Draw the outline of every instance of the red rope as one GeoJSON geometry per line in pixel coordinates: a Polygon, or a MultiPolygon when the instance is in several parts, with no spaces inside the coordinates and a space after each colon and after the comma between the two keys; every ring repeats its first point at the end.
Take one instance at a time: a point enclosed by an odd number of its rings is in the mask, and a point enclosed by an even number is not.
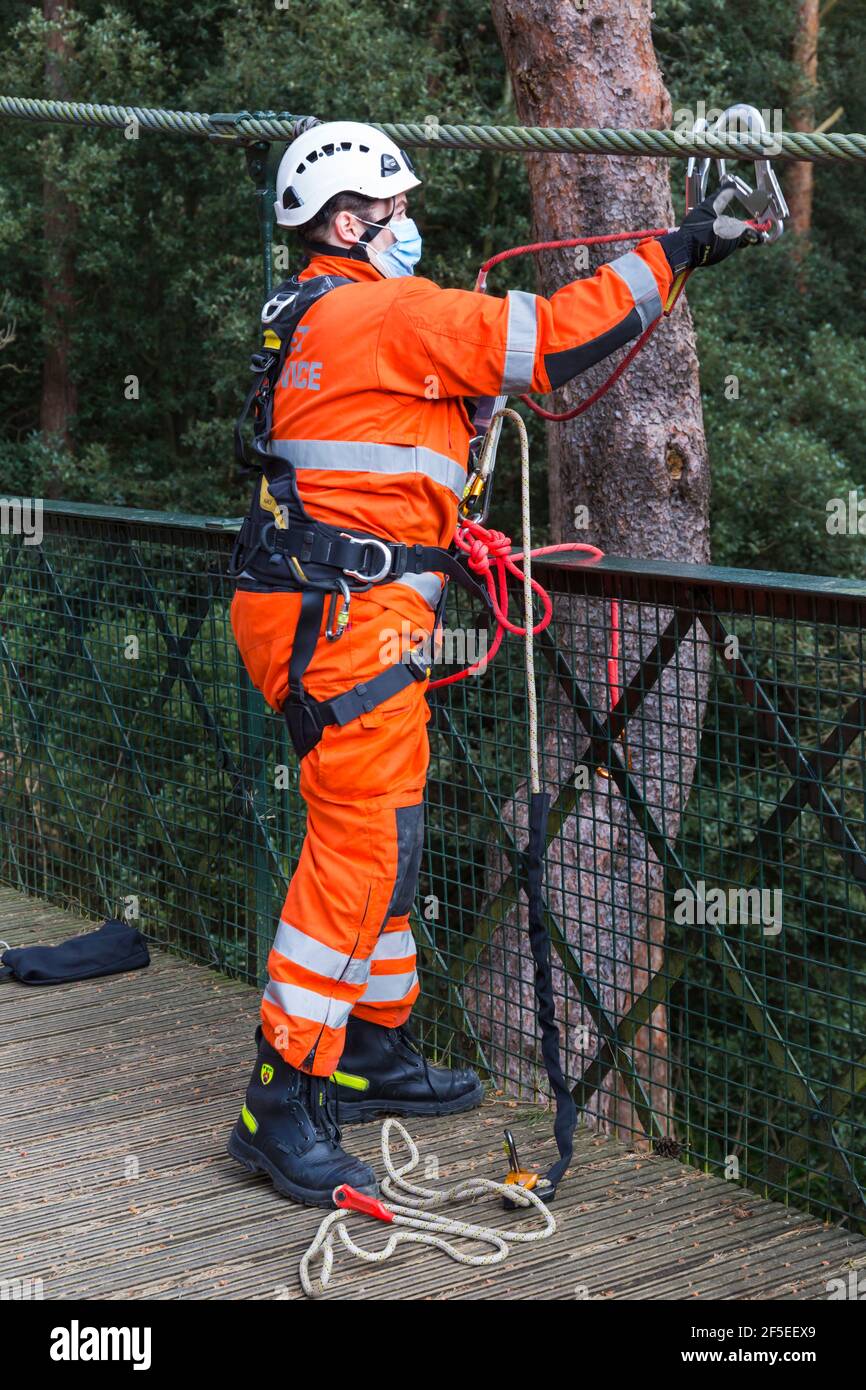
{"type": "MultiPolygon", "coordinates": [[[[455,536],[455,544],[467,557],[467,567],[475,574],[484,579],[497,625],[496,633],[492,645],[480,661],[460,672],[430,682],[430,688],[443,687],[484,671],[498,652],[505,631],[517,636],[526,636],[525,628],[512,622],[508,615],[509,596],[506,575],[510,574],[523,584],[524,574],[518,563],[524,552],[513,552],[511,539],[503,533],[468,519],[459,524],[455,536]]],[[[530,553],[531,558],[559,552],[586,552],[588,563],[594,563],[603,558],[603,552],[593,545],[578,543],[565,543],[533,549],[530,553]]],[[[553,606],[549,595],[537,581],[532,578],[530,587],[542,602],[543,614],[531,631],[536,636],[548,627],[552,618],[553,606]]]]}
{"type": "Polygon", "coordinates": [[[491,268],[502,262],[530,252],[568,248],[583,245],[610,244],[628,240],[644,240],[665,235],[671,228],[656,228],[633,232],[621,232],[588,237],[571,238],[553,241],[544,241],[511,248],[496,254],[483,263],[479,270],[475,286],[476,291],[485,292],[487,273],[491,268]]]}
{"type": "Polygon", "coordinates": [[[519,399],[537,415],[549,421],[558,422],[568,421],[581,415],[599,400],[615,383],[620,378],[654,332],[661,320],[657,318],[639,337],[622,360],[599,387],[575,407],[568,411],[562,412],[549,411],[536,403],[527,394],[521,394],[519,399]]]}
{"type": "MultiPolygon", "coordinates": [[[[454,543],[467,557],[467,568],[484,579],[497,625],[493,643],[481,661],[457,673],[431,681],[430,688],[443,687],[483,672],[498,651],[506,631],[518,636],[526,636],[525,628],[511,622],[508,613],[507,575],[511,575],[522,583],[524,575],[517,562],[522,558],[522,552],[513,552],[511,539],[503,533],[470,520],[458,524],[454,543]]],[[[531,252],[644,240],[667,234],[667,227],[534,243],[508,249],[492,256],[479,268],[475,291],[486,292],[487,273],[497,264],[531,252]]],[[[599,388],[572,410],[560,413],[548,411],[523,394],[519,398],[539,416],[551,421],[569,420],[583,413],[599,400],[623,374],[655,330],[660,320],[656,320],[640,336],[625,356],[599,388]]],[[[612,599],[610,605],[610,643],[607,661],[607,675],[611,709],[620,698],[620,610],[618,600],[612,599]]],[[[586,563],[595,563],[603,558],[603,551],[591,544],[565,543],[536,549],[529,552],[532,558],[555,553],[584,554],[586,563]]],[[[550,597],[537,581],[531,580],[531,588],[542,602],[542,617],[532,630],[536,635],[548,628],[554,608],[550,597]]],[[[669,313],[686,282],[684,276],[664,312],[669,313]]]]}
{"type": "MultiPolygon", "coordinates": [[[[512,623],[508,616],[507,574],[523,581],[523,572],[516,562],[522,558],[522,552],[513,552],[510,537],[468,519],[458,524],[454,543],[467,557],[468,568],[485,580],[497,626],[493,644],[482,660],[460,672],[431,682],[430,688],[446,686],[484,671],[499,650],[505,630],[517,636],[526,636],[525,628],[512,623]]],[[[479,269],[474,290],[485,293],[488,273],[498,263],[532,252],[633,241],[642,241],[665,235],[670,228],[652,228],[643,230],[531,243],[502,251],[489,258],[479,269]]],[[[566,412],[548,411],[525,394],[518,398],[537,415],[549,421],[560,422],[576,418],[598,401],[624,373],[649,339],[661,320],[657,319],[645,330],[602,384],[577,406],[566,412]]],[[[619,601],[613,597],[610,601],[610,639],[606,666],[610,710],[614,709],[621,697],[621,615],[619,601]]],[[[586,554],[585,563],[594,563],[603,558],[603,552],[595,546],[581,543],[567,543],[531,550],[531,557],[564,552],[586,554]]],[[[549,594],[533,579],[530,586],[542,601],[543,615],[533,629],[533,636],[545,631],[551,621],[553,609],[549,594]]],[[[664,312],[665,317],[669,315],[683,290],[690,272],[684,272],[677,277],[664,312]]],[[[770,224],[749,220],[746,225],[765,231],[770,224]]]]}

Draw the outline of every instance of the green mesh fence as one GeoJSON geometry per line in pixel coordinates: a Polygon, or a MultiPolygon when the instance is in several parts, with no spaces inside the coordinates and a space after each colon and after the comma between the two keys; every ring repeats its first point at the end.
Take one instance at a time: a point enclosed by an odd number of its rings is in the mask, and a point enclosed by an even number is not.
{"type": "MultiPolygon", "coordinates": [[[[865,1226],[863,1141],[866,1116],[864,651],[866,584],[608,560],[594,569],[538,565],[538,575],[555,596],[555,624],[538,642],[545,785],[552,795],[545,891],[567,1072],[588,1121],[852,1225],[865,1226]],[[606,674],[610,597],[621,600],[624,690],[612,713],[606,674]]],[[[13,886],[98,918],[109,913],[135,919],[153,941],[245,980],[259,983],[304,826],[295,765],[282,726],[248,684],[232,641],[225,565],[234,534],[231,522],[46,503],[41,544],[32,542],[5,503],[0,549],[1,877],[13,886]]],[[[529,1099],[547,1096],[536,1033],[523,885],[527,801],[526,701],[521,644],[510,639],[481,682],[469,681],[433,700],[426,856],[414,916],[424,990],[417,1013],[427,1044],[443,1056],[470,1060],[507,1093],[529,1099]]],[[[444,655],[472,657],[480,637],[479,617],[460,599],[449,612],[444,655]]]]}

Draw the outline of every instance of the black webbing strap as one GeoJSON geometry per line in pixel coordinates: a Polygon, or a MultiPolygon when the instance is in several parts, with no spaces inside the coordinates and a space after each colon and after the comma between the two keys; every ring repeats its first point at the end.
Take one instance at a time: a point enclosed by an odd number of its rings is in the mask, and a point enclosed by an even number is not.
{"type": "Polygon", "coordinates": [[[526,855],[529,941],[534,963],[534,981],[538,1022],[541,1033],[542,1054],[547,1074],[555,1099],[554,1133],[560,1157],[545,1175],[554,1189],[566,1172],[573,1156],[573,1137],[577,1122],[577,1108],[561,1067],[559,1030],[556,1019],[549,935],[544,920],[544,910],[542,901],[546,831],[550,801],[548,793],[531,793],[529,810],[529,831],[526,855]]]}
{"type": "Polygon", "coordinates": [[[429,656],[414,648],[402,661],[390,666],[368,681],[359,683],[347,692],[326,701],[314,701],[305,695],[290,694],[282,707],[292,743],[299,758],[303,758],[319,742],[324,728],[332,724],[343,725],[365,713],[369,713],[412,683],[425,680],[430,673],[429,656]]]}
{"type": "Polygon", "coordinates": [[[441,547],[401,543],[337,532],[316,523],[279,529],[269,521],[265,528],[268,537],[262,539],[262,548],[269,553],[277,552],[304,565],[312,563],[330,566],[340,571],[375,576],[370,582],[381,583],[395,582],[405,575],[415,575],[437,571],[448,575],[476,598],[489,603],[486,588],[465,566],[457,556],[441,547]],[[378,578],[383,565],[384,550],[390,555],[390,566],[385,574],[378,578]]]}
{"type": "Polygon", "coordinates": [[[322,590],[307,589],[302,592],[301,607],[296,627],[289,666],[289,696],[296,695],[303,699],[302,678],[314,653],[319,637],[326,595],[322,590]]]}

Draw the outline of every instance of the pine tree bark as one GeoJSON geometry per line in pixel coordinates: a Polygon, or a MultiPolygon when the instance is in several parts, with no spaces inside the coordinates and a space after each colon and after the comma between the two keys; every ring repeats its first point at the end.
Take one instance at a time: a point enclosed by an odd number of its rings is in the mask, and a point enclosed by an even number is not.
{"type": "MultiPolygon", "coordinates": [[[[709,560],[709,479],[693,328],[684,300],[617,385],[585,417],[548,427],[548,455],[551,514],[555,540],[589,540],[613,555],[696,562],[709,560]],[[589,505],[590,529],[575,528],[577,505],[589,505]]],[[[526,125],[668,127],[671,104],[652,50],[649,0],[624,7],[615,0],[595,0],[584,10],[569,0],[492,0],[493,15],[510,73],[518,118],[526,125]]],[[[665,920],[662,868],[612,782],[595,774],[547,860],[547,897],[609,1017],[620,1020],[662,964],[665,920]]],[[[668,168],[664,160],[538,154],[526,156],[533,208],[533,241],[673,224],[668,168]]],[[[688,642],[628,728],[628,745],[635,781],[667,837],[675,839],[693,775],[706,683],[706,650],[688,642]]],[[[535,1035],[532,971],[525,942],[525,924],[512,915],[480,962],[469,991],[482,1036],[514,1087],[524,1090],[528,1070],[541,1059],[529,1042],[535,1035]]],[[[604,673],[606,604],[558,599],[555,636],[599,715],[608,707],[604,673]]],[[[665,1010],[660,1005],[635,1039],[630,1054],[664,1132],[671,1131],[670,1062],[665,1010]]],[[[543,762],[546,788],[555,794],[565,769],[574,768],[587,744],[561,692],[550,686],[543,762]]],[[[556,969],[566,1071],[576,1081],[597,1054],[600,1036],[561,969],[556,969]]],[[[624,677],[630,679],[672,615],[646,605],[628,604],[623,607],[624,677]]],[[[591,1120],[631,1137],[642,1131],[620,1078],[611,1073],[589,1107],[591,1120]]],[[[540,292],[548,296],[577,275],[573,252],[557,252],[540,258],[540,292]]],[[[557,394],[557,410],[576,404],[610,371],[613,358],[557,394]]],[[[520,823],[524,792],[502,817],[520,823]]],[[[494,893],[504,866],[490,863],[494,893]]]]}
{"type": "MultiPolygon", "coordinates": [[[[814,95],[817,82],[818,66],[819,0],[801,0],[797,3],[792,59],[797,70],[796,85],[791,97],[790,110],[791,129],[801,131],[812,131],[815,125],[814,95]]],[[[791,229],[805,241],[811,233],[814,178],[814,165],[807,162],[793,162],[788,170],[785,190],[791,216],[791,229]]]]}
{"type": "MultiPolygon", "coordinates": [[[[77,409],[77,392],[71,373],[71,343],[76,285],[75,262],[75,240],[77,228],[77,208],[60,188],[49,165],[43,178],[45,268],[42,285],[45,340],[40,408],[40,429],[44,437],[59,437],[67,448],[72,448],[72,421],[77,409]]],[[[62,26],[69,7],[68,0],[43,0],[43,16],[53,24],[46,38],[45,78],[49,98],[65,98],[64,62],[70,55],[68,40],[62,26]]]]}

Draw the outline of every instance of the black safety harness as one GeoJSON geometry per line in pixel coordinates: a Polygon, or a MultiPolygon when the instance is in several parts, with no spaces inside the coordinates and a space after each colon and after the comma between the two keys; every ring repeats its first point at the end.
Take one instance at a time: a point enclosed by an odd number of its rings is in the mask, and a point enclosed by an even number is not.
{"type": "Polygon", "coordinates": [[[283,710],[294,749],[301,759],[318,744],[327,725],[343,725],[371,711],[414,682],[424,681],[430,673],[430,653],[421,646],[408,650],[399,662],[331,700],[315,701],[304,691],[303,678],[320,637],[326,601],[329,605],[324,637],[337,642],[348,625],[351,595],[413,575],[437,571],[447,576],[435,617],[440,620],[449,578],[489,606],[486,588],[471,575],[455,553],[442,547],[404,544],[368,534],[340,530],[311,516],[300,498],[294,464],[270,450],[274,393],[302,317],[327,293],[354,282],[346,277],[320,275],[301,282],[296,276],[281,284],[262,309],[265,345],[251,356],[253,379],[235,426],[235,455],[245,470],[257,473],[250,509],[237,537],[228,572],[243,587],[301,592],[302,597],[289,666],[289,689],[283,710]],[[252,459],[248,454],[242,427],[252,417],[252,459]],[[262,473],[267,484],[267,501],[262,498],[262,473]]]}

